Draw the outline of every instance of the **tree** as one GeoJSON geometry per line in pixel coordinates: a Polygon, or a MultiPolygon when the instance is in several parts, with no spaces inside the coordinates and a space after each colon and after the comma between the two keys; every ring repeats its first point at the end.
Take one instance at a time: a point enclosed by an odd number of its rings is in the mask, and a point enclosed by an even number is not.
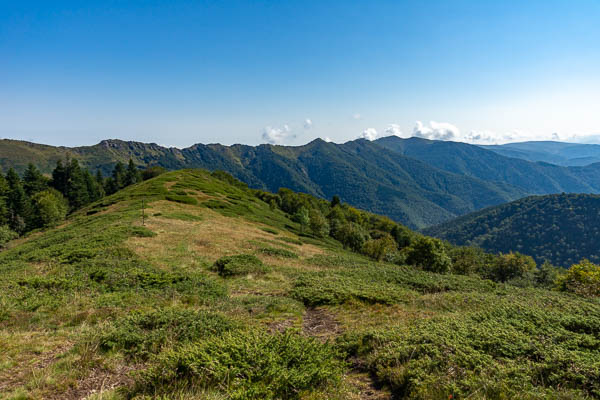
{"type": "Polygon", "coordinates": [[[309,213],[309,224],[311,232],[317,237],[322,238],[329,234],[329,224],[326,218],[317,210],[311,209],[309,213]]]}
{"type": "Polygon", "coordinates": [[[123,180],[123,185],[126,186],[132,185],[140,181],[141,181],[141,176],[140,172],[135,165],[132,159],[130,158],[127,169],[125,172],[123,180]]]}
{"type": "Polygon", "coordinates": [[[421,236],[416,239],[407,250],[407,263],[431,272],[444,273],[448,272],[452,266],[451,260],[445,251],[445,248],[443,244],[440,240],[429,237],[421,236]]]}
{"type": "Polygon", "coordinates": [[[37,227],[52,227],[57,225],[65,219],[68,210],[68,206],[67,202],[60,192],[54,189],[47,189],[47,190],[39,192],[32,198],[34,213],[37,227]]]}
{"type": "Polygon", "coordinates": [[[331,208],[333,208],[338,205],[341,205],[341,201],[339,197],[340,196],[334,195],[332,198],[330,205],[331,208]]]}
{"type": "Polygon", "coordinates": [[[9,219],[9,212],[7,203],[8,199],[7,197],[9,192],[9,188],[8,183],[3,175],[0,172],[0,225],[4,225],[8,223],[9,219]]]}
{"type": "Polygon", "coordinates": [[[378,261],[388,257],[393,253],[397,251],[397,246],[395,240],[388,234],[386,233],[377,239],[373,240],[369,240],[365,242],[362,249],[362,253],[378,261]]]}
{"type": "Polygon", "coordinates": [[[36,193],[40,192],[47,189],[49,183],[49,179],[42,175],[42,173],[38,170],[36,166],[31,163],[29,163],[27,168],[23,176],[23,184],[25,191],[28,196],[32,196],[36,193]]]}
{"type": "Polygon", "coordinates": [[[88,201],[91,202],[98,200],[104,196],[104,189],[92,175],[88,170],[83,170],[83,177],[85,182],[86,188],[88,195],[88,201]]]}
{"type": "Polygon", "coordinates": [[[539,268],[535,270],[534,275],[534,281],[537,287],[541,287],[550,288],[554,286],[559,279],[564,273],[565,270],[563,268],[557,267],[551,264],[546,260],[539,268]]]}
{"type": "Polygon", "coordinates": [[[15,171],[12,168],[7,172],[6,179],[9,189],[7,197],[7,204],[10,216],[9,219],[9,225],[11,229],[19,233],[23,233],[27,228],[31,220],[31,207],[30,200],[23,187],[21,179],[15,171]]]}
{"type": "Polygon", "coordinates": [[[359,225],[355,223],[351,222],[345,222],[341,227],[336,233],[336,239],[340,241],[345,248],[349,248],[355,251],[360,251],[365,243],[369,237],[368,233],[359,225]]]}
{"type": "Polygon", "coordinates": [[[306,228],[309,224],[310,223],[309,212],[307,208],[303,206],[302,205],[294,215],[292,219],[300,224],[301,228],[301,231],[303,234],[306,228]]]}
{"type": "Polygon", "coordinates": [[[125,167],[123,163],[119,161],[115,166],[112,172],[112,178],[114,183],[114,187],[116,187],[116,189],[113,193],[120,189],[124,187],[124,181],[126,170],[125,172],[125,167]]]}
{"type": "Polygon", "coordinates": [[[67,191],[68,178],[67,171],[66,167],[63,165],[62,160],[58,160],[55,168],[52,173],[52,177],[51,186],[53,187],[64,195],[67,191]]]}
{"type": "Polygon", "coordinates": [[[490,268],[487,274],[492,280],[500,282],[505,282],[512,279],[523,278],[527,277],[527,275],[532,274],[536,268],[536,264],[532,257],[516,252],[511,252],[507,254],[500,254],[490,268]]]}
{"type": "Polygon", "coordinates": [[[90,201],[90,197],[84,174],[80,167],[78,162],[76,159],[72,159],[66,169],[67,178],[66,193],[63,193],[68,200],[71,210],[75,210],[89,203],[90,201]]]}
{"type": "Polygon", "coordinates": [[[583,259],[580,263],[572,265],[563,276],[559,278],[557,284],[562,291],[568,291],[583,296],[596,297],[600,296],[600,265],[593,264],[588,259],[583,259]]]}

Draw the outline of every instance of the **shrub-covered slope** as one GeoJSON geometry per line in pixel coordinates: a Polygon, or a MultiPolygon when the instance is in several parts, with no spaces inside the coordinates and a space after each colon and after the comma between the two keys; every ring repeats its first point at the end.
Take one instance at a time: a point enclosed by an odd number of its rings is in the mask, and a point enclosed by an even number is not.
{"type": "Polygon", "coordinates": [[[501,252],[518,251],[532,256],[540,263],[547,261],[560,266],[567,267],[585,258],[597,263],[600,259],[600,196],[579,194],[557,194],[559,195],[533,196],[470,214],[441,225],[427,229],[426,233],[449,241],[458,245],[469,245],[478,246],[492,252],[501,252]]]}
{"type": "Polygon", "coordinates": [[[495,257],[470,249],[457,249],[414,233],[386,219],[348,207],[334,199],[331,203],[286,191],[275,194],[251,191],[225,174],[189,170],[168,173],[129,187],[77,212],[56,229],[32,233],[9,244],[0,255],[0,398],[179,399],[243,399],[540,398],[600,398],[600,304],[597,297],[581,297],[533,286],[543,276],[530,269],[532,263],[522,256],[495,257]],[[508,276],[493,271],[517,273],[519,287],[503,282],[508,276]]]}

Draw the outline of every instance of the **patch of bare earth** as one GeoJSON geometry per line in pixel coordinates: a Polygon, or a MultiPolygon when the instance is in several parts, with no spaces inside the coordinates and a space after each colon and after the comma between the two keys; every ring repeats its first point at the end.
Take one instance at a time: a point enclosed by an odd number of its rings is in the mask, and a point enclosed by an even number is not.
{"type": "Polygon", "coordinates": [[[31,375],[48,367],[55,362],[56,362],[59,357],[65,353],[73,346],[70,342],[59,346],[51,350],[38,355],[32,360],[20,360],[18,370],[10,369],[3,374],[0,374],[0,392],[7,392],[23,385],[31,375]],[[26,364],[30,362],[29,366],[26,364]]]}
{"type": "Polygon", "coordinates": [[[120,387],[132,385],[133,381],[130,373],[136,369],[136,366],[129,366],[121,365],[113,370],[109,370],[104,368],[95,368],[84,378],[77,382],[77,386],[70,388],[64,393],[54,395],[46,398],[53,400],[65,399],[74,400],[83,400],[93,395],[100,394],[120,387]]]}
{"type": "MultiPolygon", "coordinates": [[[[324,342],[333,339],[344,331],[333,313],[324,308],[308,308],[303,316],[302,329],[304,334],[308,336],[314,337],[324,342]]],[[[352,370],[346,377],[347,381],[356,389],[357,395],[356,399],[365,400],[390,400],[392,397],[388,390],[377,388],[374,381],[368,373],[363,372],[364,368],[359,360],[355,359],[352,363],[352,370]]]]}
{"type": "Polygon", "coordinates": [[[325,341],[328,339],[332,339],[341,333],[341,328],[339,324],[332,313],[323,308],[310,308],[305,311],[302,324],[302,330],[305,335],[317,338],[320,340],[325,341]]]}

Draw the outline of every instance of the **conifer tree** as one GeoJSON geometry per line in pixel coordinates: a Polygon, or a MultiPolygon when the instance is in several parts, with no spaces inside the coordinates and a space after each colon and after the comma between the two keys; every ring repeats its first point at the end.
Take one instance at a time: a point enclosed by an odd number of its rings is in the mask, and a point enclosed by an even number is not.
{"type": "Polygon", "coordinates": [[[124,186],[128,186],[136,183],[140,181],[141,180],[141,176],[140,172],[136,167],[131,158],[130,158],[123,182],[124,186]]]}
{"type": "Polygon", "coordinates": [[[37,193],[47,189],[48,187],[48,180],[39,170],[36,166],[31,163],[29,163],[27,168],[23,176],[23,185],[26,193],[30,197],[37,193]]]}
{"type": "Polygon", "coordinates": [[[31,207],[30,200],[23,187],[21,179],[12,167],[7,173],[6,179],[9,189],[7,199],[9,214],[9,226],[15,231],[21,233],[25,231],[30,223],[31,219],[31,207]]]}

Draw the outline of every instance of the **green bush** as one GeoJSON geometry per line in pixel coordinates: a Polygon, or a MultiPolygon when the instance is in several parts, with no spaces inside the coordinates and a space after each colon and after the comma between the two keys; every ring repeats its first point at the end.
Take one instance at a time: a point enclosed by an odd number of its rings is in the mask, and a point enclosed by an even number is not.
{"type": "Polygon", "coordinates": [[[18,237],[18,233],[17,233],[13,231],[6,225],[1,225],[0,228],[0,248],[4,247],[4,245],[10,241],[15,239],[18,237]]]}
{"type": "Polygon", "coordinates": [[[585,307],[580,307],[574,315],[559,309],[552,311],[530,305],[532,299],[496,298],[487,311],[461,313],[417,321],[413,324],[345,334],[338,343],[349,355],[364,358],[367,370],[374,374],[380,382],[391,387],[394,398],[421,399],[459,399],[470,398],[493,399],[598,398],[600,394],[600,361],[598,329],[592,326],[599,321],[598,317],[581,314],[585,307]]]}
{"type": "Polygon", "coordinates": [[[165,196],[166,200],[168,200],[174,202],[192,205],[197,205],[198,203],[197,199],[186,194],[169,194],[165,196]]]}
{"type": "Polygon", "coordinates": [[[139,358],[146,358],[151,354],[157,354],[164,348],[179,343],[202,339],[212,335],[221,334],[235,328],[235,324],[221,314],[185,309],[161,308],[162,309],[143,312],[134,312],[116,321],[103,330],[99,336],[98,340],[100,347],[103,351],[115,350],[122,351],[130,357],[139,358]]]}
{"type": "Polygon", "coordinates": [[[571,266],[563,276],[559,278],[557,283],[561,290],[578,294],[578,295],[594,297],[600,296],[600,266],[592,263],[589,261],[584,259],[578,264],[571,266]]]}
{"type": "Polygon", "coordinates": [[[516,279],[528,278],[536,270],[536,264],[532,257],[521,254],[517,252],[511,252],[507,254],[500,254],[491,265],[488,271],[484,273],[485,276],[497,282],[505,282],[516,279]]]}
{"type": "Polygon", "coordinates": [[[439,273],[446,273],[451,269],[452,265],[451,260],[446,253],[444,245],[440,240],[428,237],[422,236],[414,240],[414,241],[406,250],[407,256],[406,260],[408,264],[416,266],[424,270],[439,273]]]}
{"type": "Polygon", "coordinates": [[[259,249],[259,252],[263,254],[276,257],[289,258],[298,258],[297,254],[289,250],[279,248],[269,247],[264,247],[259,249]]]}
{"type": "Polygon", "coordinates": [[[216,271],[221,276],[226,277],[253,274],[262,274],[268,272],[268,268],[262,262],[262,261],[253,255],[233,255],[231,256],[226,256],[219,259],[214,263],[212,269],[216,271]]]}
{"type": "Polygon", "coordinates": [[[361,251],[364,254],[378,261],[380,261],[385,258],[387,259],[391,259],[392,254],[397,251],[397,245],[394,239],[390,235],[386,233],[379,238],[374,240],[369,240],[365,242],[361,251]]]}
{"type": "Polygon", "coordinates": [[[230,399],[300,399],[306,394],[339,380],[344,369],[344,363],[339,358],[338,352],[331,346],[292,332],[272,335],[264,332],[249,332],[235,331],[224,335],[202,340],[159,355],[151,367],[142,373],[133,392],[168,393],[173,385],[208,388],[222,392],[230,399]]]}

